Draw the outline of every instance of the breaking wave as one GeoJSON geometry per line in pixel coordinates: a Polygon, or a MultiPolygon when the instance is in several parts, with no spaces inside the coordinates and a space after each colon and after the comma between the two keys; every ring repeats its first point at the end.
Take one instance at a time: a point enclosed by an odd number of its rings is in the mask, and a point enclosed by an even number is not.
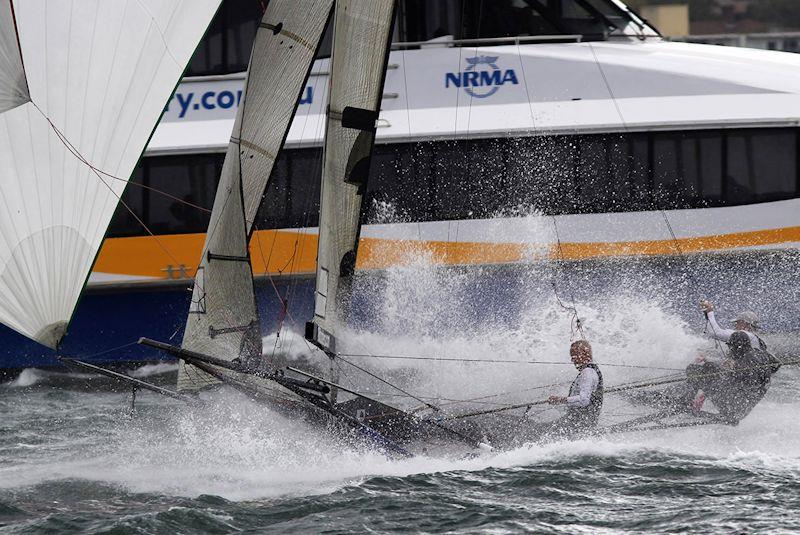
{"type": "Polygon", "coordinates": [[[25,388],[38,384],[43,378],[43,372],[34,368],[26,368],[20,372],[20,373],[14,380],[2,385],[11,388],[25,388]]]}

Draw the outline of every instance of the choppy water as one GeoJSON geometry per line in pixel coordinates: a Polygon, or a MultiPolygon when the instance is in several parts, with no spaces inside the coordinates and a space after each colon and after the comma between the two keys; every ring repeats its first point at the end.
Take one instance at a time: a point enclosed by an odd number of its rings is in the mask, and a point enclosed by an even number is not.
{"type": "Polygon", "coordinates": [[[432,532],[552,533],[645,532],[795,532],[800,530],[800,424],[796,419],[798,372],[786,370],[775,384],[766,401],[738,428],[710,427],[523,448],[466,459],[431,459],[390,460],[377,453],[353,452],[234,395],[219,398],[214,410],[198,410],[148,394],[141,394],[137,417],[130,419],[125,393],[86,392],[38,383],[36,376],[0,389],[0,531],[6,533],[91,533],[378,532],[409,531],[432,532]]]}
{"type": "MultiPolygon", "coordinates": [[[[127,393],[113,393],[106,382],[86,378],[61,385],[42,372],[26,371],[13,384],[0,385],[0,533],[99,533],[428,532],[553,533],[684,532],[707,533],[800,532],[800,368],[785,368],[779,372],[765,400],[736,428],[717,426],[614,436],[588,441],[529,446],[467,458],[389,459],[377,452],[355,451],[232,393],[219,393],[206,408],[191,407],[147,393],[140,393],[136,418],[130,418],[127,393]]],[[[343,341],[346,352],[359,353],[564,362],[533,365],[472,362],[361,360],[357,363],[454,409],[454,400],[509,393],[490,402],[528,401],[564,391],[576,372],[568,365],[567,347],[576,334],[572,315],[553,299],[549,267],[504,274],[434,270],[424,265],[399,267],[366,284],[366,295],[379,296],[370,306],[368,330],[343,341]]],[[[720,319],[730,317],[738,307],[755,308],[773,330],[796,331],[800,315],[798,255],[767,254],[738,259],[735,275],[715,284],[716,264],[697,267],[696,277],[648,263],[628,269],[611,264],[601,290],[591,290],[598,269],[575,267],[558,272],[565,297],[576,289],[579,312],[608,386],[680,370],[708,347],[696,300],[708,296],[720,305],[720,319]]],[[[290,324],[280,338],[265,338],[265,350],[299,355],[306,351],[298,326],[290,324]]],[[[609,395],[604,406],[603,424],[625,419],[627,408],[609,395]]],[[[798,357],[797,336],[769,340],[789,357],[798,357]]],[[[390,394],[385,384],[370,384],[376,393],[390,394]]],[[[346,366],[341,381],[348,385],[354,371],[346,366]]],[[[553,418],[553,411],[532,412],[534,418],[553,418]]],[[[138,375],[154,374],[164,369],[149,368],[138,375]]],[[[709,259],[726,266],[729,258],[709,259]]]]}

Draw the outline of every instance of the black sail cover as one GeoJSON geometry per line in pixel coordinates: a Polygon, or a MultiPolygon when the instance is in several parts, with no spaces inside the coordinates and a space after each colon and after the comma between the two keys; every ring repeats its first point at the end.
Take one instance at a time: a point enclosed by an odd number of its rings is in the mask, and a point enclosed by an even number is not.
{"type": "Polygon", "coordinates": [[[334,351],[333,342],[347,318],[350,294],[360,228],[360,216],[362,197],[367,180],[384,83],[396,2],[384,0],[338,0],[334,20],[334,37],[329,108],[325,141],[316,283],[313,340],[324,348],[334,351]]]}
{"type": "MultiPolygon", "coordinates": [[[[248,244],[255,218],[279,153],[282,148],[326,26],[331,16],[333,0],[271,0],[258,28],[249,65],[242,103],[239,108],[216,196],[200,264],[197,271],[182,348],[230,361],[238,358],[244,361],[260,358],[262,344],[254,291],[248,244]]],[[[178,391],[195,391],[214,384],[219,380],[194,366],[181,362],[178,380],[178,391]]]]}

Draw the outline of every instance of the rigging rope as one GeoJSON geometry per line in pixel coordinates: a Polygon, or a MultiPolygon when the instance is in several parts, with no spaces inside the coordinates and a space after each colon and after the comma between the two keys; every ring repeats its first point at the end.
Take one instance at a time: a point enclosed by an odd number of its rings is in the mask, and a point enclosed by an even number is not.
{"type": "Polygon", "coordinates": [[[359,366],[337,354],[337,359],[342,361],[387,385],[394,389],[419,402],[430,408],[436,412],[440,412],[440,408],[415,395],[410,393],[398,386],[359,366]]]}
{"type": "MultiPolygon", "coordinates": [[[[572,316],[570,322],[570,326],[571,334],[570,341],[574,341],[576,329],[579,332],[583,340],[588,340],[586,337],[582,327],[582,322],[579,316],[577,308],[577,303],[575,297],[574,288],[570,287],[570,297],[572,302],[572,306],[568,307],[564,305],[559,295],[556,282],[556,278],[554,275],[552,283],[553,292],[558,304],[564,309],[571,312],[572,316]]],[[[557,240],[558,264],[564,270],[565,257],[563,253],[563,248],[558,229],[556,215],[553,213],[552,218],[556,240],[557,240]]]]}
{"type": "Polygon", "coordinates": [[[95,353],[88,355],[80,357],[80,361],[81,360],[87,361],[100,356],[116,351],[130,347],[138,345],[138,342],[130,342],[125,344],[108,349],[95,353]]]}
{"type": "MultiPolygon", "coordinates": [[[[494,364],[533,364],[552,365],[575,366],[571,362],[557,361],[545,361],[502,359],[485,359],[471,358],[449,357],[432,357],[418,356],[396,355],[379,355],[367,353],[363,354],[353,354],[343,353],[336,356],[384,359],[403,360],[431,361],[462,362],[485,364],[489,363],[494,364]]],[[[637,365],[615,364],[611,364],[603,363],[603,367],[615,367],[670,371],[683,371],[682,369],[676,368],[637,365]]]]}

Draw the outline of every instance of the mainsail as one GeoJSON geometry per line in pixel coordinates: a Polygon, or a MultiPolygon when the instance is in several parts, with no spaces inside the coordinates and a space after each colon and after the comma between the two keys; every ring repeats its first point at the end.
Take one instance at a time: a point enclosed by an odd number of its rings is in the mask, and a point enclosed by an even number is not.
{"type": "Polygon", "coordinates": [[[87,0],[73,1],[35,0],[0,0],[0,237],[0,321],[18,332],[54,349],[63,337],[117,204],[170,95],[218,7],[221,0],[87,0]]]}
{"type": "Polygon", "coordinates": [[[315,330],[308,336],[324,349],[335,352],[334,342],[337,329],[346,321],[359,236],[361,203],[367,180],[384,82],[396,2],[383,0],[339,0],[336,8],[330,98],[326,135],[322,187],[314,319],[315,330]]]}
{"type": "MultiPolygon", "coordinates": [[[[332,9],[333,0],[272,0],[258,28],[249,67],[245,90],[226,157],[213,208],[202,259],[196,275],[191,305],[182,348],[229,361],[237,358],[246,363],[261,357],[261,341],[248,246],[249,237],[275,162],[282,147],[332,9]]],[[[177,389],[183,391],[196,390],[218,381],[197,367],[181,362],[177,389]]]]}

